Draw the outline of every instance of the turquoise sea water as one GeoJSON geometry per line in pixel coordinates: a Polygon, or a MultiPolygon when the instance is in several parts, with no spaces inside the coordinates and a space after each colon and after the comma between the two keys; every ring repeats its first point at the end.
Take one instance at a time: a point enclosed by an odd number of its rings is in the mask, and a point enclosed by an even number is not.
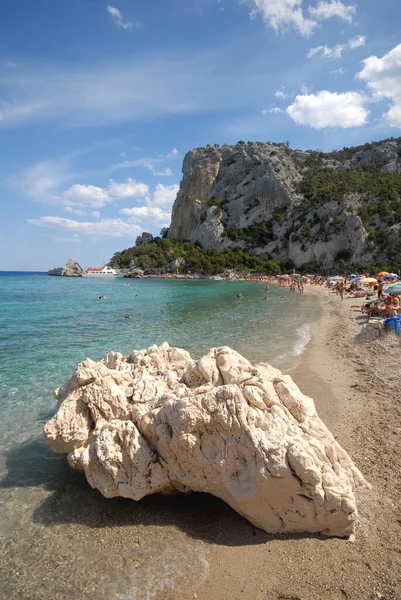
{"type": "MultiPolygon", "coordinates": [[[[93,498],[91,510],[98,515],[116,504],[105,505],[80,477],[70,472],[64,458],[52,456],[41,438],[43,425],[55,409],[53,390],[70,377],[76,364],[87,356],[97,361],[112,350],[128,353],[133,350],[164,342],[186,348],[196,359],[213,346],[230,345],[252,361],[266,361],[282,368],[289,368],[308,342],[308,325],[319,317],[319,309],[313,296],[290,295],[289,291],[273,287],[266,294],[264,284],[233,282],[148,279],[136,280],[99,280],[50,277],[42,273],[6,273],[0,274],[0,509],[5,517],[0,528],[0,563],[6,572],[4,598],[23,597],[24,582],[29,581],[31,598],[100,598],[98,586],[108,590],[109,598],[152,598],[154,595],[141,596],[138,589],[144,585],[146,559],[134,578],[125,572],[122,585],[105,568],[91,581],[86,594],[70,580],[68,588],[59,585],[57,578],[51,576],[52,560],[63,549],[63,564],[69,564],[68,551],[63,542],[78,526],[84,548],[89,543],[84,534],[90,526],[72,518],[60,523],[56,514],[44,509],[64,481],[69,487],[68,510],[78,510],[75,504],[93,498]],[[32,566],[32,546],[35,542],[41,549],[32,566]],[[43,577],[37,585],[32,582],[32,568],[43,577]],[[242,292],[244,298],[238,302],[237,292],[242,292]],[[123,319],[126,312],[132,316],[129,320],[123,319]],[[98,301],[100,295],[106,296],[106,300],[98,301]],[[124,592],[118,591],[123,584],[124,592]]],[[[194,557],[188,568],[192,573],[207,567],[192,544],[185,554],[194,557]]],[[[145,537],[149,546],[142,550],[155,556],[163,547],[145,537]]],[[[92,558],[101,564],[106,557],[98,547],[92,558]]],[[[164,527],[163,531],[169,534],[169,547],[174,548],[174,533],[164,527]]],[[[135,536],[138,532],[133,519],[131,527],[135,536]]],[[[155,589],[169,584],[158,582],[155,589]]],[[[176,560],[173,549],[169,560],[176,560]]],[[[117,543],[114,535],[109,544],[117,543]]],[[[183,542],[177,542],[177,553],[183,542]]]]}

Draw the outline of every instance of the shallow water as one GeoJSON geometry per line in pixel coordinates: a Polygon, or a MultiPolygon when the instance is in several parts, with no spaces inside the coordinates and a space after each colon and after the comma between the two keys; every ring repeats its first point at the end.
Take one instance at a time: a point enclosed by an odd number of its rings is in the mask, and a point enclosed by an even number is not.
{"type": "Polygon", "coordinates": [[[137,503],[120,499],[106,500],[90,488],[82,476],[69,470],[64,457],[53,455],[42,439],[43,423],[55,412],[53,389],[69,378],[76,364],[88,356],[96,361],[112,349],[125,353],[163,341],[186,348],[196,359],[213,346],[230,345],[252,361],[266,361],[284,369],[290,367],[302,352],[309,339],[309,324],[320,316],[314,296],[299,296],[273,287],[266,294],[264,285],[240,282],[169,280],[98,280],[49,277],[44,274],[0,273],[0,508],[3,516],[0,532],[0,568],[2,572],[0,595],[5,598],[60,599],[94,598],[149,600],[164,589],[175,590],[184,585],[196,587],[208,573],[207,543],[247,543],[251,527],[222,503],[202,497],[149,498],[137,503]],[[234,538],[225,535],[224,525],[234,523],[239,535],[234,538]],[[244,296],[240,303],[236,295],[241,291],[244,296]],[[106,295],[106,300],[98,301],[99,295],[106,295]]]}

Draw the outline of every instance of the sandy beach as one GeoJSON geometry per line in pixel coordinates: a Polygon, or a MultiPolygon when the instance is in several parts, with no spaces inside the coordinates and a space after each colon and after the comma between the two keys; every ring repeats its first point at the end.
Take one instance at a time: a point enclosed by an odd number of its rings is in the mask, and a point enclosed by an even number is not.
{"type": "Polygon", "coordinates": [[[209,533],[209,571],[203,584],[196,589],[159,595],[164,600],[197,598],[201,600],[293,600],[342,599],[363,600],[378,598],[392,600],[401,599],[401,457],[399,449],[401,438],[401,371],[399,367],[399,340],[392,333],[385,340],[356,345],[352,339],[361,327],[356,314],[348,310],[355,301],[347,298],[342,304],[340,298],[325,289],[309,288],[323,304],[324,316],[313,328],[312,339],[298,366],[290,373],[303,392],[313,397],[319,414],[344,448],[348,451],[373,487],[358,494],[360,518],[355,543],[338,539],[328,539],[317,536],[269,536],[224,511],[218,526],[214,517],[208,525],[208,514],[200,515],[204,522],[204,531],[209,533]]]}

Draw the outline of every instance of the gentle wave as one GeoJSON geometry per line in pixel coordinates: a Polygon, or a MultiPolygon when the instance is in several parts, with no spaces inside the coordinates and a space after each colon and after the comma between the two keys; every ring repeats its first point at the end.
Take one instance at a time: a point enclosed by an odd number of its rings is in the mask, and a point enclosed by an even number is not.
{"type": "Polygon", "coordinates": [[[302,326],[298,327],[296,330],[297,335],[299,339],[295,345],[293,352],[293,355],[298,356],[302,354],[305,350],[307,346],[311,339],[311,328],[309,323],[307,323],[302,326]]]}

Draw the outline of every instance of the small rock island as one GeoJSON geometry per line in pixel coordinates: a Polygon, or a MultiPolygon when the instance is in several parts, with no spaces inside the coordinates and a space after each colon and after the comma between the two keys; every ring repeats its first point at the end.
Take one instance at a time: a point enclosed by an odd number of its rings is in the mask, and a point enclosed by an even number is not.
{"type": "Polygon", "coordinates": [[[70,258],[66,263],[66,267],[60,267],[52,269],[48,271],[48,275],[53,276],[75,277],[79,277],[82,275],[83,271],[82,267],[76,262],[74,258],[70,258]]]}

